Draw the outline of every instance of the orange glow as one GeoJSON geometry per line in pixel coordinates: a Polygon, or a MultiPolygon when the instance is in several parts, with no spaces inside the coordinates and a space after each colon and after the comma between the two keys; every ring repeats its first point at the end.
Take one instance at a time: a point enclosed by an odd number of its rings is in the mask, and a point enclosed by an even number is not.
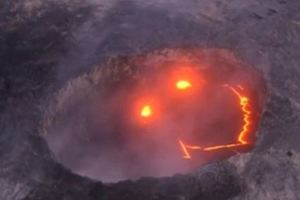
{"type": "Polygon", "coordinates": [[[181,80],[177,81],[176,85],[177,89],[181,90],[185,90],[191,87],[193,85],[188,81],[184,80],[181,80]]]}
{"type": "MultiPolygon", "coordinates": [[[[250,119],[251,111],[249,107],[249,98],[245,96],[242,96],[237,90],[232,87],[229,88],[238,96],[240,101],[240,105],[242,109],[243,113],[243,118],[244,124],[240,133],[239,134],[238,141],[242,144],[247,144],[246,138],[245,138],[249,132],[250,124],[251,124],[250,119]]],[[[240,88],[243,90],[243,89],[241,86],[240,88]]]]}
{"type": "Polygon", "coordinates": [[[182,150],[184,155],[182,156],[186,159],[191,159],[191,156],[187,148],[187,144],[186,146],[181,140],[178,140],[180,146],[182,150]]]}
{"type": "Polygon", "coordinates": [[[152,109],[150,105],[144,105],[141,110],[140,113],[141,116],[145,118],[150,117],[152,114],[152,109]]]}
{"type": "Polygon", "coordinates": [[[182,140],[178,140],[183,153],[183,157],[186,159],[191,159],[191,156],[189,150],[194,150],[211,151],[215,150],[232,148],[250,144],[247,140],[247,136],[250,134],[251,116],[251,112],[252,114],[249,104],[249,97],[245,96],[238,91],[238,89],[242,91],[245,89],[241,86],[240,85],[236,88],[226,85],[223,86],[226,87],[230,89],[239,99],[239,103],[241,107],[241,110],[243,114],[243,124],[241,130],[238,134],[237,142],[236,143],[221,145],[206,147],[194,146],[185,144],[182,140]]]}

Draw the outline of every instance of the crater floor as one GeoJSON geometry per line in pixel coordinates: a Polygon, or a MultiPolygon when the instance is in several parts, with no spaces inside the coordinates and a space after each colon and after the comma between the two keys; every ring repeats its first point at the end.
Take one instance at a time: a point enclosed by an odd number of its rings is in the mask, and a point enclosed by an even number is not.
{"type": "MultiPolygon", "coordinates": [[[[300,95],[299,64],[300,54],[300,3],[296,0],[285,0],[223,1],[219,0],[201,1],[173,1],[153,0],[148,2],[140,1],[98,1],[94,0],[60,1],[53,0],[41,1],[20,0],[12,1],[0,0],[1,7],[0,16],[0,147],[0,199],[6,200],[69,199],[185,199],[299,199],[300,183],[299,161],[300,95]],[[269,93],[261,119],[256,146],[251,153],[237,155],[231,158],[206,165],[193,173],[185,175],[177,175],[167,178],[145,178],[135,181],[124,181],[113,184],[107,184],[74,174],[69,170],[56,162],[55,157],[42,137],[44,117],[55,94],[68,85],[70,80],[92,72],[112,57],[119,56],[129,56],[148,53],[158,49],[173,48],[204,48],[228,49],[244,62],[249,64],[262,73],[267,85],[269,93]]],[[[87,78],[86,82],[93,81],[87,78]]]]}

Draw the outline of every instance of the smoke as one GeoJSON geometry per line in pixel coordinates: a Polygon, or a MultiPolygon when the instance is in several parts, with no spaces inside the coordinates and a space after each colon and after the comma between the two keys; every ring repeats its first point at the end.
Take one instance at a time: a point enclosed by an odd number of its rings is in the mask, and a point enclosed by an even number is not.
{"type": "MultiPolygon", "coordinates": [[[[119,80],[125,87],[116,89],[105,84],[100,84],[103,80],[103,74],[98,66],[105,66],[105,60],[111,57],[120,55],[131,56],[138,54],[148,55],[154,50],[168,48],[192,48],[196,47],[207,48],[211,47],[228,48],[255,64],[254,66],[264,65],[263,59],[258,52],[251,49],[258,49],[249,36],[253,35],[259,40],[260,29],[254,35],[252,31],[251,20],[242,16],[251,14],[250,4],[257,6],[255,1],[245,1],[229,5],[225,2],[211,1],[164,1],[154,0],[145,2],[140,0],[132,1],[105,1],[90,0],[81,3],[96,6],[93,14],[78,27],[74,28],[68,36],[65,46],[67,52],[58,62],[57,79],[62,83],[63,87],[53,99],[59,101],[49,106],[49,111],[45,137],[57,160],[78,174],[105,181],[114,181],[137,178],[143,176],[165,176],[177,173],[184,173],[212,159],[208,154],[196,153],[196,161],[186,162],[182,159],[182,153],[176,143],[177,136],[187,136],[187,140],[206,146],[216,143],[232,140],[232,135],[227,133],[235,132],[240,121],[234,122],[240,118],[237,108],[233,114],[229,113],[234,106],[232,96],[228,95],[227,91],[211,89],[215,92],[202,101],[200,97],[192,101],[192,107],[178,107],[169,101],[166,105],[173,105],[174,109],[167,108],[163,123],[147,128],[136,126],[134,117],[130,118],[131,106],[135,99],[123,99],[123,97],[140,97],[140,90],[135,91],[125,83],[123,78],[119,80]],[[103,87],[107,88],[112,94],[103,95],[103,87]],[[231,12],[236,6],[241,10],[237,12],[231,12]],[[237,22],[239,18],[247,20],[237,22]],[[237,33],[233,30],[244,30],[237,33]]],[[[221,81],[234,84],[243,82],[250,88],[258,114],[264,101],[264,87],[257,75],[248,71],[241,73],[244,69],[224,71],[221,67],[225,60],[231,59],[227,54],[222,56],[217,52],[213,53],[207,52],[208,56],[200,57],[204,60],[209,57],[209,63],[219,56],[223,59],[215,62],[213,70],[209,71],[205,74],[216,82],[221,81]]],[[[24,7],[30,18],[43,3],[39,0],[33,1],[28,0],[24,7]]],[[[152,57],[147,61],[148,68],[156,65],[162,57],[152,57]]],[[[162,84],[154,84],[149,80],[146,84],[152,88],[160,88],[162,84]]],[[[65,1],[66,10],[72,8],[74,1],[65,1]]],[[[169,53],[162,50],[162,56],[169,53]]],[[[169,77],[159,78],[163,81],[169,77]]],[[[141,77],[148,75],[146,71],[141,77]]],[[[105,75],[110,79],[113,75],[105,75]]],[[[213,154],[212,158],[220,158],[213,154]]],[[[77,7],[81,1],[76,1],[77,7]]],[[[143,68],[141,63],[137,68],[143,68]]],[[[261,24],[262,30],[265,24],[261,24]]]]}
{"type": "MultiPolygon", "coordinates": [[[[259,74],[244,64],[235,59],[231,53],[223,50],[208,50],[188,49],[186,50],[165,50],[154,52],[145,56],[118,57],[110,60],[104,65],[89,73],[84,74],[70,81],[57,95],[56,103],[51,107],[52,113],[48,116],[50,121],[46,128],[46,139],[57,160],[78,174],[107,182],[113,182],[128,179],[134,179],[145,176],[169,176],[174,174],[191,172],[202,164],[234,154],[235,152],[228,150],[211,153],[205,153],[200,151],[192,152],[193,156],[192,160],[183,160],[183,153],[178,143],[179,138],[193,145],[209,146],[234,142],[243,122],[239,101],[234,94],[221,85],[226,84],[236,85],[241,84],[246,87],[253,101],[252,106],[255,111],[260,112],[262,102],[256,96],[261,96],[263,88],[259,74]],[[193,73],[187,73],[194,86],[187,95],[181,94],[172,87],[178,75],[184,74],[180,66],[185,66],[193,73]],[[151,99],[155,116],[151,121],[145,123],[138,114],[139,104],[151,99]]],[[[253,123],[253,133],[255,132],[257,121],[256,117],[253,123]]],[[[254,137],[250,138],[254,143],[254,137]]]]}
{"type": "MultiPolygon", "coordinates": [[[[256,66],[264,63],[256,52],[249,50],[250,40],[247,40],[247,28],[239,38],[227,29],[234,26],[228,22],[226,27],[224,21],[234,19],[239,15],[248,13],[249,2],[234,4],[216,1],[166,1],[160,0],[142,1],[121,1],[87,0],[86,4],[94,5],[95,9],[91,17],[74,30],[66,45],[67,53],[60,59],[56,77],[63,87],[54,99],[58,101],[49,106],[49,112],[46,116],[46,139],[57,160],[78,174],[108,182],[136,178],[143,176],[167,176],[172,174],[189,172],[203,163],[225,156],[232,155],[232,151],[218,154],[208,154],[196,153],[194,161],[186,162],[182,159],[182,153],[177,143],[178,137],[183,137],[189,142],[206,146],[231,142],[236,136],[241,124],[241,115],[236,98],[225,89],[219,87],[223,84],[245,84],[255,102],[255,109],[260,112],[264,99],[259,90],[264,90],[263,83],[257,73],[248,69],[243,71],[244,64],[234,58],[232,53],[222,51],[205,51],[199,54],[193,51],[188,59],[196,57],[201,60],[201,69],[207,79],[216,85],[203,89],[201,95],[195,97],[189,102],[182,103],[168,99],[169,93],[160,89],[169,77],[155,74],[165,74],[153,68],[175,61],[182,52],[158,50],[167,48],[178,49],[186,49],[218,47],[225,48],[229,46],[244,53],[241,57],[254,61],[256,66]],[[160,108],[164,119],[159,119],[160,123],[145,128],[140,125],[132,114],[136,99],[149,94],[164,100],[160,108]],[[146,55],[143,61],[135,62],[137,69],[146,69],[123,77],[114,78],[114,65],[108,64],[111,57],[122,57],[115,65],[126,71],[126,61],[122,56],[128,59],[141,54],[146,55]],[[236,15],[232,15],[233,5],[238,5],[240,10],[236,15]],[[108,85],[110,79],[119,80],[119,85],[108,85]],[[133,82],[126,82],[133,78],[133,82]]],[[[256,1],[252,1],[254,7],[256,1]]]]}

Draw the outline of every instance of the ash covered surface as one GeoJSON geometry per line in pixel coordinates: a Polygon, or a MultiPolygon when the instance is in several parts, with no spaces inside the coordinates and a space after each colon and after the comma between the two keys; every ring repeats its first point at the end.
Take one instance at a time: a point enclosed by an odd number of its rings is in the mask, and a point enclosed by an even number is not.
{"type": "Polygon", "coordinates": [[[298,63],[300,62],[300,2],[295,0],[262,1],[176,1],[172,3],[155,0],[145,3],[141,1],[71,1],[8,1],[2,0],[0,14],[0,125],[1,129],[0,142],[0,199],[6,200],[27,199],[164,199],[299,199],[300,187],[299,131],[300,87],[298,63]],[[105,61],[109,56],[124,55],[145,54],[153,50],[163,48],[181,48],[184,47],[205,47],[230,49],[240,58],[262,72],[269,86],[269,97],[260,125],[258,142],[253,152],[236,156],[226,161],[217,162],[200,168],[198,172],[188,175],[180,175],[169,178],[146,178],[136,181],[127,181],[114,184],[105,184],[75,175],[56,162],[46,143],[40,135],[40,124],[48,104],[53,94],[67,83],[72,78],[92,70],[94,66],[105,61]]]}

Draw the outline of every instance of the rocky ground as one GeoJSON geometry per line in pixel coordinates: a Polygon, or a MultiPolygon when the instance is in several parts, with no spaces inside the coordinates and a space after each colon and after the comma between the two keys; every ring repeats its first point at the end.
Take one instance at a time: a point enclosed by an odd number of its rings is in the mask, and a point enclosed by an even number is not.
{"type": "Polygon", "coordinates": [[[298,67],[300,60],[300,2],[296,0],[248,0],[173,1],[153,0],[148,2],[140,1],[79,1],[0,0],[0,19],[0,153],[0,200],[71,199],[291,199],[300,199],[300,177],[299,136],[300,120],[299,112],[300,106],[300,71],[298,67]],[[210,164],[189,175],[178,175],[168,178],[144,178],[137,181],[128,181],[112,184],[105,184],[75,175],[56,162],[46,143],[40,135],[40,124],[51,97],[71,79],[91,70],[111,56],[143,54],[162,48],[183,48],[181,47],[222,48],[231,50],[240,58],[260,70],[268,84],[269,94],[258,135],[258,142],[254,150],[250,153],[238,155],[227,160],[210,164]]]}

